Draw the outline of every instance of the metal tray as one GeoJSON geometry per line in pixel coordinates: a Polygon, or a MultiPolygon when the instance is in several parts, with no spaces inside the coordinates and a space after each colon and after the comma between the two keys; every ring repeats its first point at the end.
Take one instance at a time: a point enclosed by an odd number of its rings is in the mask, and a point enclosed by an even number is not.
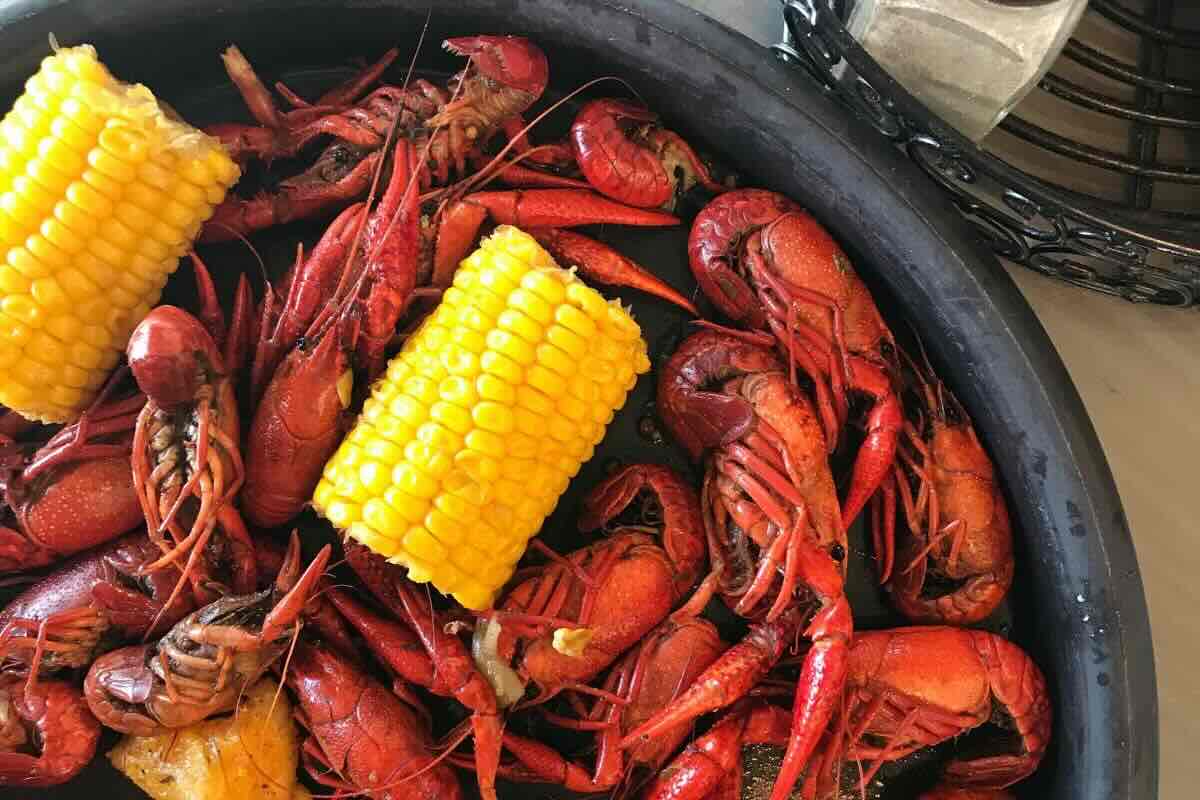
{"type": "MultiPolygon", "coordinates": [[[[921,172],[871,131],[753,43],[700,14],[668,0],[555,2],[551,0],[467,1],[435,8],[419,66],[441,73],[459,66],[435,46],[445,36],[484,32],[520,33],[534,37],[550,56],[552,91],[560,94],[599,74],[624,77],[683,134],[730,165],[750,183],[782,191],[805,204],[842,243],[877,297],[893,328],[918,331],[940,372],[970,411],[1000,470],[1018,530],[1018,574],[1010,606],[990,622],[1027,649],[1047,673],[1056,710],[1054,741],[1039,773],[1019,787],[1019,796],[1081,800],[1155,797],[1157,775],[1157,717],[1153,662],[1146,607],[1129,532],[1105,459],[1077,394],[1044,332],[1005,274],[921,172]]],[[[427,8],[424,3],[392,0],[219,2],[215,0],[129,0],[117,6],[98,0],[68,3],[18,0],[0,8],[0,37],[7,57],[0,67],[0,100],[11,101],[45,54],[50,31],[63,43],[93,42],[117,75],[149,85],[196,124],[246,117],[221,68],[218,52],[237,41],[267,78],[282,78],[302,92],[331,83],[352,57],[375,55],[394,44],[414,48],[427,8]]],[[[584,544],[573,527],[580,494],[600,478],[611,460],[648,459],[686,466],[679,450],[639,433],[639,422],[652,411],[653,377],[642,379],[592,462],[586,465],[544,530],[546,540],[561,551],[584,544]]],[[[694,289],[683,252],[686,230],[631,231],[602,228],[594,231],[686,291],[694,289]]],[[[137,798],[141,794],[100,760],[65,788],[38,792],[0,790],[0,798],[137,798]]],[[[684,318],[663,303],[626,294],[659,362],[684,331],[684,318]]],[[[897,625],[873,586],[860,534],[856,534],[851,599],[863,627],[897,625]]],[[[320,225],[273,231],[255,240],[270,264],[278,268],[292,255],[295,238],[316,236],[320,225]]],[[[227,245],[204,252],[228,292],[239,271],[256,269],[246,251],[227,245]]],[[[929,763],[891,775],[884,797],[912,797],[929,778],[929,763]]],[[[167,298],[183,302],[192,291],[186,269],[171,279],[167,298]]],[[[552,787],[506,787],[504,798],[562,796],[552,787]]],[[[311,520],[304,523],[310,542],[330,532],[311,520]]]]}

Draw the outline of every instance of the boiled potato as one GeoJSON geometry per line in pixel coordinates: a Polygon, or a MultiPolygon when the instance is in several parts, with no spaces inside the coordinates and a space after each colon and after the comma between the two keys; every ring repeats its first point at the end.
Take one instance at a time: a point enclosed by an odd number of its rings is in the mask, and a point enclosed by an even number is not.
{"type": "Polygon", "coordinates": [[[275,696],[278,684],[269,679],[263,679],[247,691],[241,707],[235,715],[205,721],[174,732],[151,737],[127,736],[108,754],[112,764],[155,800],[301,800],[309,797],[308,792],[297,784],[297,766],[300,740],[286,693],[281,693],[268,719],[267,715],[275,696]]]}

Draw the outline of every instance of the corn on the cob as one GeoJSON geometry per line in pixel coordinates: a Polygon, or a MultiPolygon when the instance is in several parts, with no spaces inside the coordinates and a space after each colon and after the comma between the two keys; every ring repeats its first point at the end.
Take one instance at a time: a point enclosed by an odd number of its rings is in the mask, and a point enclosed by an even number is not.
{"type": "Polygon", "coordinates": [[[62,50],[46,58],[0,126],[0,402],[27,417],[49,422],[71,421],[88,404],[119,357],[133,328],[157,301],[165,281],[240,171],[216,141],[164,112],[148,88],[119,83],[97,59],[95,49],[86,45],[62,50]]]}
{"type": "Polygon", "coordinates": [[[607,301],[553,261],[533,238],[512,226],[500,226],[460,267],[440,306],[408,340],[366,402],[360,419],[328,464],[313,496],[316,509],[349,535],[409,570],[410,579],[432,584],[472,610],[488,607],[571,479],[602,438],[606,427],[649,362],[639,327],[619,304],[607,301]]]}

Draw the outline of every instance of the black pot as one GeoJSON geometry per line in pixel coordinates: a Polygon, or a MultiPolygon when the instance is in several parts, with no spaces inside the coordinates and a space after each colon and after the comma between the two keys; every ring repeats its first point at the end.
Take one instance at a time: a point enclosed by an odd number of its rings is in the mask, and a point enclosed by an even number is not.
{"type": "MultiPolygon", "coordinates": [[[[724,157],[752,182],[786,193],[804,203],[842,242],[898,327],[906,318],[922,338],[939,370],[972,414],[1003,478],[1021,535],[1011,634],[1044,667],[1051,686],[1056,713],[1053,746],[1040,772],[1019,789],[1022,796],[1062,800],[1149,799],[1156,796],[1158,745],[1154,668],[1146,606],[1130,534],[1107,464],[1076,391],[1039,323],[993,256],[981,247],[940,193],[898,152],[749,40],[670,0],[461,0],[435,4],[420,64],[448,70],[456,66],[435,48],[446,35],[517,32],[531,36],[548,50],[554,89],[564,91],[598,74],[620,75],[689,137],[724,157]]],[[[328,80],[296,69],[341,67],[353,56],[374,56],[393,44],[414,46],[430,3],[416,0],[250,0],[224,3],[218,0],[16,0],[0,7],[0,36],[6,56],[0,70],[0,97],[7,105],[47,51],[47,33],[65,44],[93,42],[117,75],[144,82],[199,124],[236,113],[217,55],[229,42],[237,41],[265,74],[299,82],[328,80]]],[[[137,797],[138,793],[101,764],[66,787],[30,797],[137,797]]],[[[683,280],[681,239],[675,237],[670,255],[658,249],[664,240],[642,240],[640,256],[658,253],[677,286],[683,280]]],[[[639,302],[638,313],[652,336],[679,324],[663,306],[639,302]]],[[[609,439],[633,439],[632,423],[621,423],[609,439]]],[[[649,397],[644,384],[629,405],[649,397]]],[[[600,473],[590,464],[580,481],[600,473]]]]}

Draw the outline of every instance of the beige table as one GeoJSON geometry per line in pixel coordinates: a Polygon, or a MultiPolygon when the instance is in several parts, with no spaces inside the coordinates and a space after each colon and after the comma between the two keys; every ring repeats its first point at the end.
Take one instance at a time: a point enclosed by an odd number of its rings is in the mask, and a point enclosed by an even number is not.
{"type": "Polygon", "coordinates": [[[1200,740],[1200,616],[1195,609],[1200,603],[1200,539],[1195,534],[1196,481],[1200,456],[1200,421],[1195,412],[1200,394],[1200,313],[1131,304],[1058,283],[1019,267],[1009,270],[1038,315],[1069,370],[1097,430],[1117,483],[1134,537],[1151,613],[1159,692],[1161,765],[1160,800],[1189,800],[1200,795],[1200,759],[1193,749],[1200,740]]]}
{"type": "MultiPolygon", "coordinates": [[[[1160,800],[1193,800],[1200,793],[1200,677],[1200,540],[1193,525],[1200,455],[1200,313],[1132,304],[1059,283],[1014,265],[1009,271],[1039,316],[1069,370],[1097,430],[1116,479],[1132,531],[1150,607],[1158,678],[1161,742],[1160,800]]],[[[782,32],[778,4],[772,0],[684,0],[764,44],[776,42],[782,32]]]]}

